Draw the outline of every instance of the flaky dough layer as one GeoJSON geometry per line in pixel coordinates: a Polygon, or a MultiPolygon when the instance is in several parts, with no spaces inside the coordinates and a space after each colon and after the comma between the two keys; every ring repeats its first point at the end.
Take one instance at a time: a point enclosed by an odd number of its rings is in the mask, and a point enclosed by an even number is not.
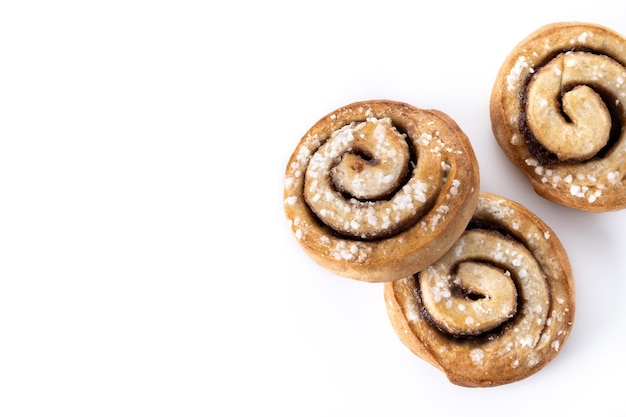
{"type": "Polygon", "coordinates": [[[529,179],[535,191],[545,198],[568,207],[591,212],[604,212],[626,208],[626,38],[609,29],[595,24],[574,22],[548,24],[531,34],[514,48],[505,60],[497,76],[492,92],[490,106],[492,129],[496,139],[506,155],[529,179]]]}
{"type": "Polygon", "coordinates": [[[537,372],[555,358],[568,338],[573,324],[575,309],[575,290],[571,267],[565,250],[553,231],[535,215],[517,203],[494,194],[481,193],[476,211],[467,229],[450,250],[437,261],[417,274],[384,285],[384,295],[390,320],[401,341],[415,354],[444,372],[453,384],[470,387],[489,387],[511,383],[525,378],[537,372]]]}
{"type": "Polygon", "coordinates": [[[479,172],[477,160],[468,138],[452,119],[441,111],[420,109],[404,103],[384,100],[374,100],[347,105],[321,118],[301,139],[288,162],[285,174],[284,207],[289,225],[302,248],[320,265],[340,276],[368,282],[392,281],[416,272],[434,261],[450,248],[463,231],[475,209],[479,191],[479,172]]]}

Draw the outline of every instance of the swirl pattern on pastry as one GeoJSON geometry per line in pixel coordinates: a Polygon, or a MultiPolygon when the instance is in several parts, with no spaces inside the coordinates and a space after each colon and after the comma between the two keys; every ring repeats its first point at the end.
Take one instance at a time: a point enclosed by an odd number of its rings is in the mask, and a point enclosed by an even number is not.
{"type": "Polygon", "coordinates": [[[340,276],[368,282],[383,282],[401,278],[428,265],[449,249],[463,231],[475,208],[479,190],[479,177],[477,160],[468,138],[450,117],[439,111],[419,109],[404,103],[380,100],[353,103],[336,110],[321,119],[302,138],[287,164],[284,191],[284,209],[291,228],[301,246],[317,263],[340,276]]]}
{"type": "Polygon", "coordinates": [[[569,336],[575,313],[575,292],[571,267],[565,250],[553,231],[535,215],[517,203],[492,194],[482,192],[480,196],[476,212],[467,229],[451,249],[437,261],[418,273],[403,279],[385,284],[385,299],[390,320],[400,339],[412,352],[443,371],[454,384],[471,387],[485,387],[502,385],[523,379],[540,370],[556,356],[569,336]]]}
{"type": "Polygon", "coordinates": [[[579,210],[598,212],[618,210],[626,207],[626,39],[612,30],[595,24],[573,22],[550,24],[535,31],[514,48],[504,62],[497,76],[491,97],[490,108],[492,128],[495,138],[506,155],[529,179],[536,193],[549,200],[579,210]]]}

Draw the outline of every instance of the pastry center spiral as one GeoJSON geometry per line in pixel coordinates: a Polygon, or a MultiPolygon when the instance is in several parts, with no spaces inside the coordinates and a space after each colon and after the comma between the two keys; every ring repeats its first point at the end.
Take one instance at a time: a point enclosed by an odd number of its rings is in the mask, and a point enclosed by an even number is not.
{"type": "Polygon", "coordinates": [[[400,185],[408,171],[410,157],[408,145],[405,139],[406,135],[400,133],[394,128],[389,119],[384,119],[379,122],[365,121],[352,128],[343,128],[336,137],[343,136],[337,140],[350,145],[340,158],[340,162],[331,169],[331,175],[335,186],[338,190],[349,194],[359,199],[379,199],[384,197],[400,185]]]}
{"type": "Polygon", "coordinates": [[[538,340],[542,328],[540,324],[546,321],[549,303],[549,294],[541,269],[534,256],[523,245],[496,232],[477,229],[466,231],[462,236],[457,245],[436,263],[420,273],[420,293],[424,307],[430,318],[438,328],[454,336],[471,336],[483,334],[500,326],[512,318],[522,309],[519,325],[532,330],[534,343],[538,340]]]}
{"type": "Polygon", "coordinates": [[[304,196],[307,204],[320,221],[330,227],[339,235],[368,240],[391,236],[404,230],[416,222],[418,218],[430,208],[442,184],[442,166],[440,158],[432,152],[422,152],[413,164],[410,148],[405,134],[399,132],[388,117],[379,119],[371,117],[363,121],[350,123],[333,132],[312,156],[305,174],[304,196]]]}
{"type": "Polygon", "coordinates": [[[529,83],[527,93],[526,113],[528,126],[537,140],[542,146],[556,155],[560,161],[572,159],[585,160],[595,155],[607,144],[610,138],[612,121],[611,115],[600,92],[607,92],[619,98],[618,88],[626,81],[626,71],[618,62],[606,56],[583,52],[569,52],[558,55],[535,73],[529,83]],[[569,86],[575,87],[568,90],[569,86]]]}

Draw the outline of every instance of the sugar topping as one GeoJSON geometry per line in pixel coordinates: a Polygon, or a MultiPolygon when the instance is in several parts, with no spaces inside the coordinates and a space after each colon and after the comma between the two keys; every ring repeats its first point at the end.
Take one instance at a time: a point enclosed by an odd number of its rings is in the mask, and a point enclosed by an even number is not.
{"type": "Polygon", "coordinates": [[[514,210],[506,204],[506,202],[500,200],[488,198],[483,196],[479,196],[479,203],[484,210],[488,212],[496,219],[502,219],[507,217],[511,217],[514,213],[514,210]]]}
{"type": "MultiPolygon", "coordinates": [[[[314,152],[301,150],[292,165],[296,178],[301,172],[305,174],[304,195],[307,203],[320,220],[341,234],[364,239],[371,239],[392,234],[426,212],[446,181],[450,181],[447,198],[455,198],[460,192],[461,183],[458,178],[446,179],[451,167],[445,155],[459,153],[458,149],[445,143],[439,135],[439,131],[424,132],[415,139],[415,146],[419,155],[417,164],[410,163],[410,154],[405,135],[398,132],[389,118],[377,118],[370,116],[365,121],[349,123],[334,132],[314,152]],[[410,168],[409,180],[401,186],[399,182],[404,181],[410,168]]],[[[429,228],[434,229],[449,211],[449,204],[437,209],[429,221],[429,228]]],[[[287,179],[285,185],[287,190],[299,191],[292,179],[287,179]]],[[[296,195],[288,195],[284,201],[288,206],[298,201],[296,195]]]]}
{"type": "Polygon", "coordinates": [[[519,83],[522,78],[522,75],[527,71],[532,71],[527,60],[525,56],[521,55],[517,59],[515,63],[512,67],[509,73],[505,78],[506,78],[507,87],[508,91],[512,91],[518,88],[519,83]]]}
{"type": "Polygon", "coordinates": [[[470,351],[470,356],[472,361],[477,364],[481,364],[485,358],[485,354],[483,350],[479,348],[474,349],[470,351]]]}
{"type": "Polygon", "coordinates": [[[548,168],[543,166],[534,158],[527,158],[525,161],[526,165],[533,168],[534,173],[542,184],[548,185],[555,189],[561,189],[572,196],[586,200],[591,204],[597,202],[607,191],[607,187],[616,187],[618,188],[623,186],[623,179],[618,170],[609,170],[606,172],[609,165],[614,165],[613,161],[609,160],[605,161],[592,161],[588,163],[580,163],[576,166],[572,166],[568,164],[559,165],[548,168]]]}

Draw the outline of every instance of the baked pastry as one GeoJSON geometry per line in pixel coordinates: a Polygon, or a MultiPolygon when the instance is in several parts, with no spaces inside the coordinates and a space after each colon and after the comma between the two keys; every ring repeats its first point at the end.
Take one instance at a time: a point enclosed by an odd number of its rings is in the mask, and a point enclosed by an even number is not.
{"type": "Polygon", "coordinates": [[[612,30],[595,24],[571,22],[550,24],[535,31],[514,48],[504,62],[497,76],[491,97],[490,110],[492,129],[496,139],[506,155],[529,179],[536,193],[551,201],[583,211],[602,212],[626,208],[626,107],[626,39],[612,30]]]}
{"type": "Polygon", "coordinates": [[[489,387],[511,383],[527,377],[543,368],[558,354],[569,336],[575,314],[575,291],[571,267],[566,252],[554,232],[535,215],[519,204],[499,196],[482,192],[480,196],[476,211],[465,232],[450,250],[437,261],[418,273],[384,285],[384,293],[388,315],[401,341],[415,354],[443,371],[453,384],[471,387],[489,387]]]}
{"type": "Polygon", "coordinates": [[[284,192],[284,210],[293,233],[302,247],[317,263],[340,276],[368,282],[390,281],[404,277],[430,264],[448,250],[464,230],[475,209],[479,191],[479,173],[477,160],[468,138],[452,119],[441,111],[420,109],[404,103],[380,100],[352,103],[328,114],[311,127],[298,144],[286,166],[284,192]]]}

